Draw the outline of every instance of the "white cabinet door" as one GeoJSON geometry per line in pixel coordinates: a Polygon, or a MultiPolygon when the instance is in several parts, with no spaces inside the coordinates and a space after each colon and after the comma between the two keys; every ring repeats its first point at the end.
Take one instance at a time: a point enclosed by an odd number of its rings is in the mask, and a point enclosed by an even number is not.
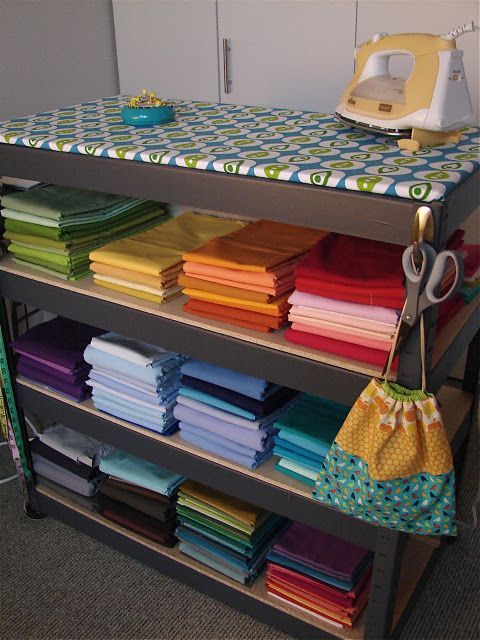
{"type": "Polygon", "coordinates": [[[219,101],[218,79],[216,0],[113,0],[114,18],[120,85],[121,93],[137,94],[144,88],[156,91],[159,96],[166,98],[178,98],[214,101],[219,101]]]}
{"type": "MultiPolygon", "coordinates": [[[[378,32],[399,33],[411,32],[440,34],[449,32],[453,27],[461,25],[473,19],[475,23],[479,24],[479,4],[477,0],[422,0],[359,0],[358,7],[357,42],[362,43],[378,32]]],[[[474,113],[474,123],[479,124],[479,62],[480,58],[478,33],[468,33],[457,39],[457,48],[464,51],[463,61],[474,113]]],[[[403,69],[397,68],[396,73],[402,73],[403,69]]]]}
{"type": "Polygon", "coordinates": [[[219,49],[221,70],[220,87],[222,101],[228,103],[265,105],[328,112],[332,112],[353,73],[353,54],[355,42],[356,0],[218,0],[219,49]],[[225,92],[222,63],[222,42],[225,37],[231,49],[228,55],[229,77],[231,81],[231,93],[225,92]]]}

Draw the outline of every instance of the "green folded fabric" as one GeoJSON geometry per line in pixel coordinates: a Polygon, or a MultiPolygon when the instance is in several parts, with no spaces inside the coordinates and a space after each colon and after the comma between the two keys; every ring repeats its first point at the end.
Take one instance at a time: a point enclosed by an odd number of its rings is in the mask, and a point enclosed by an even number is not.
{"type": "Polygon", "coordinates": [[[200,513],[194,510],[177,503],[177,513],[182,517],[193,521],[200,525],[218,532],[231,539],[248,546],[250,545],[250,537],[249,535],[216,520],[200,513]]]}
{"type": "Polygon", "coordinates": [[[2,197],[2,206],[9,209],[39,216],[47,219],[58,220],[91,212],[100,212],[124,205],[135,200],[125,196],[53,185],[49,185],[30,191],[10,194],[2,197]]]}
{"type": "Polygon", "coordinates": [[[99,237],[106,238],[106,242],[109,242],[113,229],[117,232],[144,224],[148,221],[157,221],[156,224],[160,224],[172,218],[166,214],[161,206],[158,205],[155,207],[150,206],[147,211],[139,209],[128,210],[113,220],[82,226],[76,230],[71,228],[67,231],[57,228],[38,225],[8,218],[5,221],[5,229],[9,232],[24,234],[49,239],[53,241],[74,244],[79,242],[83,242],[85,238],[92,238],[99,237]]]}
{"type": "Polygon", "coordinates": [[[183,494],[179,494],[178,505],[186,506],[202,514],[207,515],[215,519],[228,524],[233,527],[250,535],[254,531],[254,526],[249,526],[244,523],[213,507],[191,496],[187,496],[183,494]]]}
{"type": "Polygon", "coordinates": [[[34,267],[34,269],[52,276],[68,281],[75,281],[80,279],[90,274],[90,269],[87,267],[85,270],[77,272],[65,274],[40,264],[27,261],[14,257],[13,259],[15,263],[17,263],[22,266],[34,267]]]}
{"type": "Polygon", "coordinates": [[[44,264],[53,268],[56,266],[61,266],[70,269],[76,265],[88,263],[88,254],[72,255],[59,255],[55,253],[50,253],[42,249],[29,248],[13,243],[11,243],[7,249],[25,261],[38,259],[40,264],[44,264]]]}
{"type": "Polygon", "coordinates": [[[202,524],[192,519],[182,515],[178,520],[180,524],[189,528],[192,528],[201,533],[222,544],[228,544],[235,548],[236,551],[243,554],[253,551],[253,546],[238,540],[236,540],[232,537],[224,535],[219,531],[210,527],[202,525],[202,524]]]}

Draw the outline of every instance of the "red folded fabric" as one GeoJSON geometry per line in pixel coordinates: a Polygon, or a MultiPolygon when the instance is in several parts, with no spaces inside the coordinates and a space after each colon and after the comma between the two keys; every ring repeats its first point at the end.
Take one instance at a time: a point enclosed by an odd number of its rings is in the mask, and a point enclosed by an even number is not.
{"type": "Polygon", "coordinates": [[[399,310],[403,307],[405,294],[403,286],[399,289],[391,289],[384,290],[382,295],[378,295],[374,290],[366,289],[359,286],[343,286],[338,283],[332,283],[302,276],[296,277],[296,289],[308,293],[324,297],[360,304],[365,304],[373,306],[379,306],[399,310]]]}
{"type": "Polygon", "coordinates": [[[480,244],[467,244],[463,246],[463,250],[466,255],[464,259],[464,274],[467,278],[473,276],[480,266],[480,244]]]}
{"type": "MultiPolygon", "coordinates": [[[[285,331],[285,338],[291,342],[336,355],[376,366],[383,368],[386,362],[386,356],[385,352],[358,345],[331,339],[320,336],[294,330],[290,328],[285,331]]],[[[398,363],[398,356],[392,364],[392,370],[396,370],[398,363]]]]}
{"type": "Polygon", "coordinates": [[[463,297],[457,294],[453,298],[439,305],[436,328],[436,333],[438,336],[441,332],[454,316],[462,309],[465,304],[463,297]]]}
{"type": "Polygon", "coordinates": [[[403,247],[387,243],[334,233],[330,233],[321,240],[317,244],[301,261],[295,268],[295,275],[318,279],[350,286],[370,287],[374,289],[378,287],[401,287],[404,279],[402,264],[403,247]]]}
{"type": "Polygon", "coordinates": [[[450,237],[447,242],[447,248],[450,250],[460,250],[463,246],[465,231],[461,229],[456,229],[450,237]]]}

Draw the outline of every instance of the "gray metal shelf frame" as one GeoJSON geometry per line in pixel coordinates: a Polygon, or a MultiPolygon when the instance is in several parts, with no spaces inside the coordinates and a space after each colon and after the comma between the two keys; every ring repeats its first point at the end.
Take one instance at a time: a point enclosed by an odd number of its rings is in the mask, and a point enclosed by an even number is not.
{"type": "MultiPolygon", "coordinates": [[[[405,245],[409,244],[413,222],[418,203],[411,200],[247,177],[50,151],[0,144],[0,175],[10,175],[68,186],[92,189],[215,210],[253,218],[266,218],[405,245]]],[[[264,368],[262,349],[242,349],[241,341],[221,339],[212,332],[200,332],[162,320],[167,347],[171,348],[181,339],[192,354],[220,364],[225,361],[221,351],[226,348],[238,358],[239,368],[291,386],[319,393],[319,386],[308,381],[328,377],[328,383],[340,389],[339,400],[348,401],[365,385],[365,376],[292,358],[278,359],[272,356],[270,367],[264,368]],[[214,349],[215,357],[208,356],[214,349]]],[[[375,549],[375,555],[365,637],[369,640],[390,636],[399,567],[406,534],[358,522],[324,507],[326,530],[355,529],[355,541],[375,549]]],[[[46,291],[40,284],[2,275],[0,279],[1,304],[8,297],[53,311],[95,323],[106,322],[105,328],[120,329],[115,317],[115,305],[102,304],[88,308],[73,296],[58,297],[58,291],[46,291]]],[[[434,248],[443,249],[448,236],[478,208],[479,172],[461,184],[444,202],[429,203],[435,222],[434,248]]],[[[418,329],[413,331],[401,354],[397,376],[399,383],[414,389],[420,385],[419,338],[418,329]]],[[[139,315],[132,313],[122,326],[129,326],[127,334],[149,340],[161,319],[140,322],[139,315]]],[[[480,337],[471,340],[464,387],[477,390],[480,363],[473,358],[480,337]]],[[[437,380],[438,384],[455,362],[449,361],[471,337],[471,325],[438,365],[437,380]]],[[[436,310],[427,315],[427,360],[430,364],[435,329],[436,310]]],[[[31,506],[45,509],[55,515],[57,508],[40,499],[34,487],[29,487],[31,506]]],[[[301,520],[310,521],[311,510],[304,504],[292,507],[292,513],[301,520]]],[[[217,589],[205,578],[199,587],[218,597],[217,589]]],[[[263,498],[256,494],[253,500],[275,510],[269,496],[263,498]]],[[[196,460],[178,458],[179,465],[195,470],[196,460]]],[[[26,405],[24,391],[16,390],[20,406],[26,405]]],[[[312,524],[322,529],[325,521],[314,515],[312,524]]],[[[124,440],[133,452],[141,452],[140,445],[124,440]]],[[[4,332],[8,335],[6,316],[3,312],[0,318],[4,332]]],[[[101,532],[113,545],[122,547],[113,537],[101,532]]],[[[41,400],[30,397],[33,406],[40,408],[41,400]]],[[[96,425],[91,422],[91,427],[100,438],[96,425]]],[[[233,473],[230,479],[223,478],[227,483],[235,481],[233,473]]],[[[65,414],[65,418],[75,421],[75,416],[65,414]]],[[[254,488],[245,486],[245,496],[254,488]]],[[[299,636],[309,636],[299,630],[299,636]]]]}

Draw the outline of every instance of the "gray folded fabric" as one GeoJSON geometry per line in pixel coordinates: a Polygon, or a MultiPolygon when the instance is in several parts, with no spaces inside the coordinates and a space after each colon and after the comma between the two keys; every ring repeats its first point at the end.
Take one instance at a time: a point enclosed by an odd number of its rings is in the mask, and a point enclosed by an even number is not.
{"type": "Polygon", "coordinates": [[[33,469],[35,473],[48,479],[83,496],[90,497],[97,493],[104,479],[104,475],[88,481],[37,455],[33,453],[33,469]]]}
{"type": "Polygon", "coordinates": [[[42,433],[38,435],[41,442],[77,462],[81,462],[90,466],[98,466],[101,458],[113,450],[113,447],[102,443],[94,438],[88,437],[80,433],[61,424],[53,424],[42,433]]]}
{"type": "Polygon", "coordinates": [[[41,475],[37,474],[37,481],[36,485],[38,489],[44,488],[54,492],[60,496],[69,500],[93,512],[98,511],[98,500],[96,496],[88,497],[73,492],[41,475]]]}

